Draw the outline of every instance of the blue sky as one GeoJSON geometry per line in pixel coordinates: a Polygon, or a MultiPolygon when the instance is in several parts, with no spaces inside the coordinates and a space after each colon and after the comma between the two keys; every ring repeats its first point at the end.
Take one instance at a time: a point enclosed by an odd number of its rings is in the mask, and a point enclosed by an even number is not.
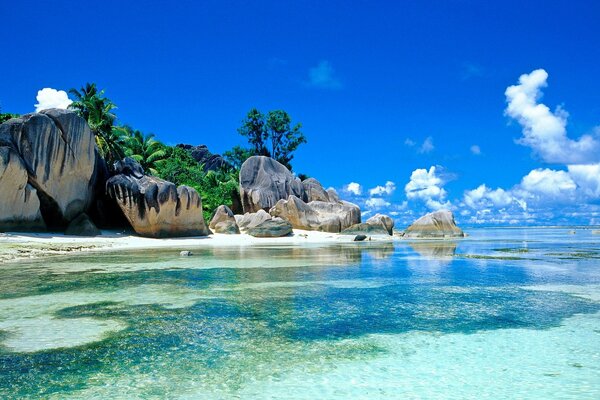
{"type": "Polygon", "coordinates": [[[358,202],[367,213],[391,212],[399,223],[406,223],[427,210],[449,206],[462,224],[537,224],[600,224],[600,95],[600,3],[593,1],[465,1],[313,1],[295,1],[49,2],[0,0],[2,59],[0,66],[0,106],[4,112],[33,112],[38,90],[45,88],[64,90],[95,81],[117,105],[119,120],[145,132],[153,132],[166,143],[207,144],[212,151],[221,152],[244,142],[235,131],[248,109],[284,109],[303,124],[308,143],[299,149],[293,164],[297,172],[303,172],[340,191],[342,197],[358,202]],[[505,91],[515,85],[512,103],[505,91]]]}

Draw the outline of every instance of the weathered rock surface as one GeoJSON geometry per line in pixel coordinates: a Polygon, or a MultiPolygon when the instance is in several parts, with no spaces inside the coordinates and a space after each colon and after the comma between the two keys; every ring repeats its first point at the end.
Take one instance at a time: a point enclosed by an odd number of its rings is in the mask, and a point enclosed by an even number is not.
{"type": "Polygon", "coordinates": [[[87,214],[81,214],[72,221],[71,221],[64,234],[70,235],[79,236],[97,236],[101,235],[101,232],[88,217],[87,214]]]}
{"type": "Polygon", "coordinates": [[[29,230],[42,230],[46,228],[40,210],[40,203],[35,189],[28,182],[28,176],[26,168],[18,154],[9,147],[0,147],[0,231],[29,230]]]}
{"type": "Polygon", "coordinates": [[[375,214],[365,222],[361,224],[356,224],[345,230],[341,233],[348,234],[357,235],[361,233],[372,235],[390,235],[390,236],[394,234],[394,220],[386,215],[382,214],[375,214]]]}
{"type": "MultiPolygon", "coordinates": [[[[48,228],[64,228],[73,219],[88,209],[93,197],[93,176],[95,165],[95,142],[93,134],[86,122],[72,111],[66,110],[51,109],[36,113],[28,114],[8,121],[0,125],[0,145],[13,151],[4,153],[4,158],[21,158],[21,165],[27,172],[27,181],[31,187],[22,189],[18,197],[31,199],[34,194],[39,200],[39,210],[48,228]]],[[[0,211],[0,221],[30,221],[35,200],[28,200],[22,215],[18,215],[18,209],[3,207],[0,211]]],[[[6,178],[0,183],[0,192],[10,191],[21,185],[6,178]]],[[[23,174],[18,173],[16,179],[21,183],[23,174]]],[[[13,168],[17,168],[18,162],[12,161],[13,168]]]]}
{"type": "Polygon", "coordinates": [[[404,238],[439,238],[464,237],[463,231],[457,227],[452,212],[448,210],[442,210],[430,213],[423,216],[418,219],[410,226],[405,230],[404,238]]]}
{"type": "Polygon", "coordinates": [[[340,202],[340,199],[338,194],[336,190],[332,188],[328,188],[327,191],[328,197],[330,202],[335,202],[333,203],[340,202]]]}
{"type": "Polygon", "coordinates": [[[295,229],[312,230],[336,233],[360,221],[360,211],[358,207],[350,203],[344,202],[335,203],[319,201],[314,201],[309,203],[305,203],[296,196],[290,195],[287,200],[279,200],[276,204],[270,211],[271,215],[282,218],[290,222],[295,229]]]}
{"type": "Polygon", "coordinates": [[[194,146],[187,144],[179,144],[176,146],[189,151],[191,155],[199,164],[203,164],[205,166],[203,168],[205,172],[210,171],[216,171],[228,167],[229,165],[225,159],[220,155],[211,153],[206,145],[202,145],[194,146]]]}
{"type": "Polygon", "coordinates": [[[353,225],[350,227],[342,231],[341,234],[348,235],[389,235],[388,231],[382,224],[378,223],[372,223],[364,222],[366,223],[361,223],[353,225]]]}
{"type": "Polygon", "coordinates": [[[292,233],[292,226],[289,222],[284,220],[280,218],[271,218],[260,223],[254,226],[249,227],[246,229],[246,233],[252,236],[257,237],[281,237],[286,236],[292,233]]]}
{"type": "Polygon", "coordinates": [[[224,205],[222,205],[217,208],[213,217],[210,222],[209,226],[212,231],[216,233],[231,234],[239,234],[240,232],[239,228],[236,222],[235,216],[230,208],[224,205]]]}
{"type": "Polygon", "coordinates": [[[151,237],[200,236],[208,235],[209,231],[203,218],[201,200],[195,189],[184,185],[177,187],[172,183],[155,177],[144,175],[143,170],[140,165],[129,157],[115,164],[117,174],[109,179],[106,184],[109,197],[115,200],[134,229],[139,235],[151,237]]]}
{"type": "Polygon", "coordinates": [[[235,219],[238,226],[241,230],[245,230],[245,229],[254,227],[258,225],[263,222],[272,218],[270,214],[265,211],[261,209],[254,213],[246,213],[243,215],[235,215],[235,219]]]}
{"type": "Polygon", "coordinates": [[[329,194],[323,187],[319,181],[314,178],[309,178],[301,182],[303,186],[304,191],[304,195],[302,200],[306,203],[317,201],[330,202],[329,194]]]}
{"type": "Polygon", "coordinates": [[[294,176],[286,167],[275,160],[268,157],[260,156],[254,156],[247,159],[242,165],[239,178],[240,186],[240,194],[243,211],[253,213],[261,209],[267,211],[273,207],[279,200],[288,198],[288,196],[293,195],[299,198],[303,198],[303,186],[300,180],[294,176]]]}

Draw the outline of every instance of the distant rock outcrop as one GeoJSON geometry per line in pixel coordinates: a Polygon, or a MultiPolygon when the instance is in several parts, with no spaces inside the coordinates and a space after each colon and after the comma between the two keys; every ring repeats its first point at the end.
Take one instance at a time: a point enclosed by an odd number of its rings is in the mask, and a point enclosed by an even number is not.
{"type": "Polygon", "coordinates": [[[464,233],[456,224],[452,212],[448,210],[441,210],[424,215],[416,220],[412,225],[407,228],[404,234],[404,238],[451,238],[464,237],[464,233]]]}
{"type": "Polygon", "coordinates": [[[243,211],[253,213],[261,209],[267,211],[273,207],[279,200],[288,198],[288,196],[293,195],[299,198],[303,198],[303,186],[300,180],[293,175],[284,165],[271,158],[263,156],[252,156],[245,161],[242,165],[239,178],[240,186],[240,194],[243,211]]]}
{"type": "Polygon", "coordinates": [[[203,164],[205,166],[203,168],[205,172],[210,171],[216,171],[228,167],[229,163],[220,155],[211,153],[206,145],[200,145],[194,146],[187,144],[179,144],[176,146],[184,149],[188,151],[191,155],[199,164],[203,164]]]}
{"type": "Polygon", "coordinates": [[[45,225],[51,229],[63,229],[75,218],[87,210],[93,199],[95,160],[95,139],[87,123],[75,113],[69,110],[50,109],[9,120],[0,126],[0,174],[0,197],[2,204],[0,211],[0,230],[41,228],[45,225]]]}
{"type": "Polygon", "coordinates": [[[236,222],[235,216],[230,208],[224,205],[222,205],[217,208],[213,217],[210,222],[209,227],[212,231],[216,233],[231,234],[239,234],[240,232],[239,228],[236,222]]]}
{"type": "Polygon", "coordinates": [[[117,174],[108,180],[106,186],[109,197],[115,200],[134,229],[140,235],[150,237],[201,236],[209,235],[209,231],[203,218],[201,200],[195,189],[187,186],[176,187],[173,183],[151,176],[144,175],[142,167],[136,162],[130,158],[126,158],[116,163],[115,168],[117,174]]]}

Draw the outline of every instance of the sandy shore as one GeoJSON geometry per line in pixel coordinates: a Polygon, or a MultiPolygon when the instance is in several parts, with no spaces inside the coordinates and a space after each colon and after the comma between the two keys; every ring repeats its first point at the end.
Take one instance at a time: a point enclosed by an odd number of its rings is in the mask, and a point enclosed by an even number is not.
{"type": "MultiPolygon", "coordinates": [[[[277,246],[313,244],[325,244],[349,242],[353,241],[355,235],[341,235],[322,232],[295,230],[292,235],[279,238],[258,238],[245,234],[234,235],[216,234],[205,237],[195,237],[160,239],[147,238],[110,231],[103,231],[101,236],[93,237],[83,237],[69,236],[57,233],[0,233],[0,263],[18,260],[87,251],[104,251],[161,248],[180,249],[187,249],[195,247],[260,246],[270,245],[277,246]]],[[[375,237],[371,240],[384,241],[392,241],[392,237],[375,237]]]]}

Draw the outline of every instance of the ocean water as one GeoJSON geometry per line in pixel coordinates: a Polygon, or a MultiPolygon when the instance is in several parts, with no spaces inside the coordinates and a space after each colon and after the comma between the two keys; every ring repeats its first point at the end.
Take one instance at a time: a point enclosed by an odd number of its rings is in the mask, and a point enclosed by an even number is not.
{"type": "Polygon", "coordinates": [[[581,228],[571,235],[568,228],[468,229],[469,237],[463,240],[380,243],[356,243],[316,246],[193,249],[193,257],[179,257],[180,248],[169,250],[85,254],[0,264],[0,398],[5,399],[548,399],[600,399],[600,236],[581,228]]]}

